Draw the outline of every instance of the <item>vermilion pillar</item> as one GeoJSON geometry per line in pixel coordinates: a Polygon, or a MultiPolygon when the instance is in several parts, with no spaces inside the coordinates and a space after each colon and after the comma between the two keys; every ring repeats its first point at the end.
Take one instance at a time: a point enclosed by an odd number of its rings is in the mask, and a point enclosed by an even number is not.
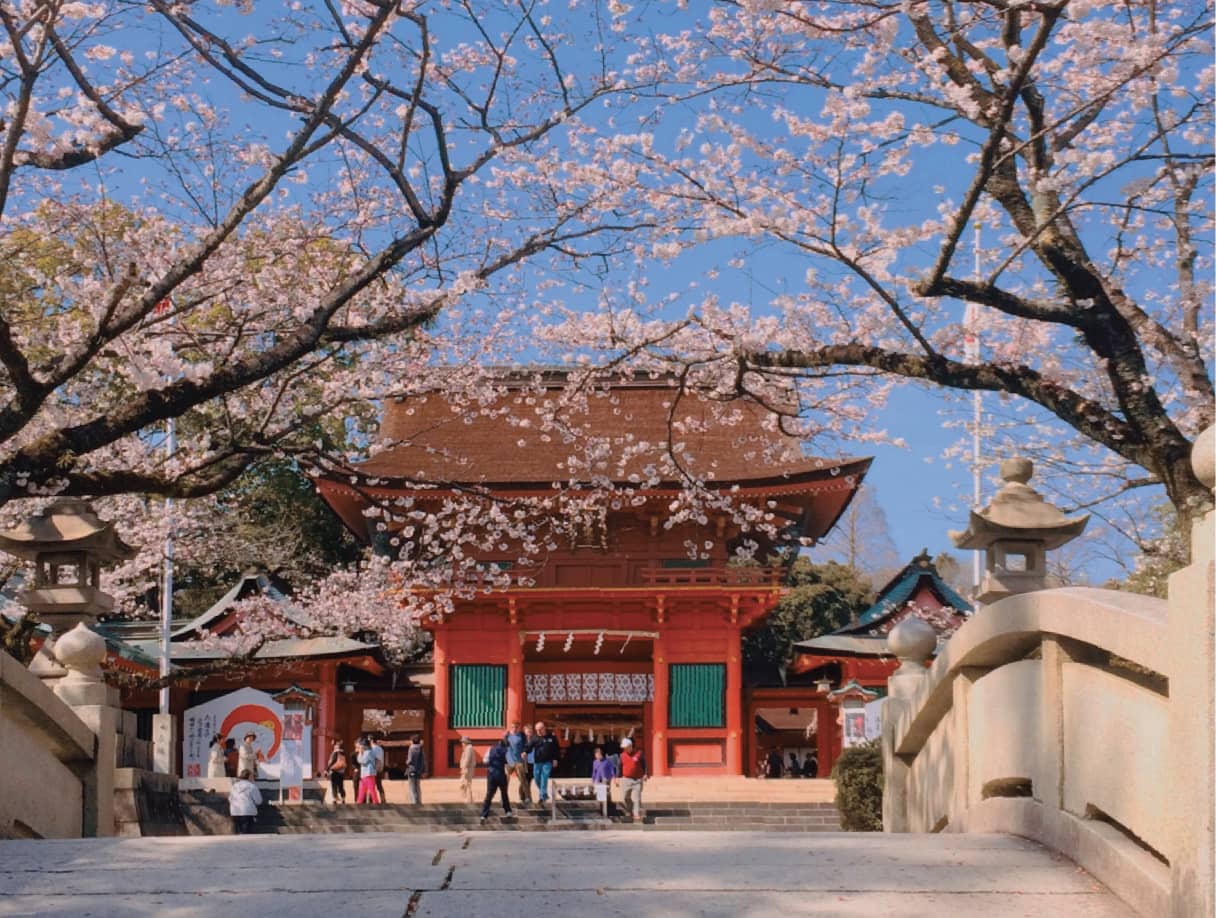
{"type": "Polygon", "coordinates": [[[742,734],[744,727],[744,721],[742,707],[741,642],[739,632],[733,630],[729,635],[725,652],[726,670],[726,701],[725,722],[727,729],[725,760],[726,773],[730,775],[742,775],[742,734]]]}
{"type": "Polygon", "coordinates": [[[818,716],[817,745],[818,777],[829,777],[835,755],[833,747],[833,738],[837,728],[834,719],[837,710],[833,705],[823,700],[819,700],[816,704],[818,716]]]}
{"type": "Polygon", "coordinates": [[[450,691],[448,667],[447,636],[444,629],[440,627],[433,634],[434,689],[433,729],[431,759],[432,774],[439,775],[448,774],[448,761],[447,738],[450,716],[450,691]]]}
{"type": "Polygon", "coordinates": [[[655,776],[668,776],[669,768],[667,745],[669,698],[669,666],[665,644],[662,638],[657,637],[653,642],[653,669],[654,691],[652,709],[652,728],[651,747],[649,756],[651,774],[655,776]]]}
{"type": "Polygon", "coordinates": [[[508,634],[506,654],[507,672],[505,727],[509,728],[513,722],[522,720],[524,697],[524,678],[523,649],[518,631],[513,627],[508,634]]]}
{"type": "Polygon", "coordinates": [[[325,662],[319,668],[319,697],[317,711],[317,721],[314,731],[314,741],[313,760],[315,764],[314,775],[318,774],[328,760],[329,750],[337,734],[336,726],[337,706],[337,664],[333,662],[325,662]]]}

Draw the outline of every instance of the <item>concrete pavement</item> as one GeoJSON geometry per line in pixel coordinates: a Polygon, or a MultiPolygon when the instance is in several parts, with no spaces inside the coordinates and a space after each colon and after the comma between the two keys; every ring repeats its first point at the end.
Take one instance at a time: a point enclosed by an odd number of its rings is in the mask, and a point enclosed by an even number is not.
{"type": "Polygon", "coordinates": [[[1008,836],[829,834],[602,832],[578,833],[291,836],[244,836],[0,842],[0,916],[66,915],[96,918],[230,918],[234,915],[288,915],[299,918],[357,915],[361,918],[535,918],[627,914],[647,918],[827,915],[831,918],[979,915],[995,918],[1070,915],[1080,918],[1132,918],[1133,914],[1077,866],[1032,843],[1008,836]]]}

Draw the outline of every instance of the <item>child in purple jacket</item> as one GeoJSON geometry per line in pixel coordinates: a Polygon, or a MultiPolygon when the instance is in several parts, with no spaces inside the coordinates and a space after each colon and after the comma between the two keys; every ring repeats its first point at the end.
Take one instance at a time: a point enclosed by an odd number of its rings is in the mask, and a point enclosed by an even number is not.
{"type": "Polygon", "coordinates": [[[610,784],[615,776],[615,770],[612,762],[605,758],[603,753],[600,747],[596,747],[594,751],[594,759],[592,771],[592,779],[594,784],[610,784]]]}

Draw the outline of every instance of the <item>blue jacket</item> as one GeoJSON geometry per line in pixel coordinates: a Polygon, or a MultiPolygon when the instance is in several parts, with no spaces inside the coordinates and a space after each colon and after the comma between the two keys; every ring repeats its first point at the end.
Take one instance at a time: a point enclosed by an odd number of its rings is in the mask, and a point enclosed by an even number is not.
{"type": "Polygon", "coordinates": [[[507,748],[506,752],[507,758],[507,764],[514,765],[521,763],[524,759],[525,745],[526,738],[522,732],[508,733],[506,737],[507,748]]]}
{"type": "Polygon", "coordinates": [[[485,757],[485,761],[489,777],[493,776],[496,777],[504,775],[507,762],[507,749],[502,743],[497,743],[491,747],[485,757]]]}

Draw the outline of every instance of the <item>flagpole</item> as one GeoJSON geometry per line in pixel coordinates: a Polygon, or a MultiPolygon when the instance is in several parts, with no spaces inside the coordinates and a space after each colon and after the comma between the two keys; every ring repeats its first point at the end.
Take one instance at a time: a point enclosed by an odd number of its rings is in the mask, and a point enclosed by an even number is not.
{"type": "MultiPolygon", "coordinates": [[[[978,512],[982,507],[981,456],[982,394],[981,389],[975,389],[972,395],[973,406],[972,445],[973,509],[978,512]]],[[[971,315],[972,321],[967,332],[967,355],[970,362],[976,365],[981,359],[980,337],[977,320],[977,307],[975,306],[971,315]]],[[[982,226],[980,221],[975,221],[974,256],[974,281],[981,281],[981,244],[982,226]]],[[[980,593],[983,563],[983,554],[981,550],[975,550],[973,560],[973,595],[975,599],[980,593]]]]}
{"type": "MultiPolygon", "coordinates": [[[[163,581],[161,597],[160,675],[163,681],[159,693],[159,713],[166,714],[170,713],[170,689],[166,680],[171,670],[171,636],[173,597],[174,563],[174,547],[172,518],[173,508],[173,498],[165,498],[165,513],[169,524],[166,535],[163,563],[163,581]]],[[[172,459],[176,451],[176,419],[172,417],[167,420],[166,453],[167,459],[172,459]]]]}

